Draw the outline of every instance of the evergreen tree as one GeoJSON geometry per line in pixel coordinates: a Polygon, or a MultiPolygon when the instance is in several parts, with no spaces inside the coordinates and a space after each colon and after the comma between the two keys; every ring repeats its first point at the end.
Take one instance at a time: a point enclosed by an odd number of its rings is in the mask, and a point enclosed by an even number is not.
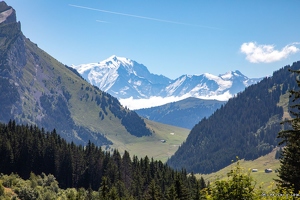
{"type": "Polygon", "coordinates": [[[148,188],[148,189],[145,196],[145,200],[159,200],[161,199],[160,194],[159,188],[156,184],[154,180],[152,180],[149,185],[148,188]]]}
{"type": "Polygon", "coordinates": [[[174,185],[173,183],[169,189],[168,188],[167,196],[167,200],[178,200],[176,190],[174,185]]]}
{"type": "Polygon", "coordinates": [[[179,174],[177,174],[175,181],[175,188],[177,196],[177,198],[181,200],[185,200],[188,199],[189,195],[189,193],[187,189],[183,183],[181,178],[180,180],[179,174]]]}
{"type": "Polygon", "coordinates": [[[117,191],[116,187],[113,186],[110,190],[108,195],[108,199],[111,200],[118,200],[119,199],[119,195],[117,191]]]}
{"type": "Polygon", "coordinates": [[[107,199],[108,199],[109,194],[109,190],[108,181],[107,177],[103,176],[105,177],[102,177],[101,187],[99,189],[99,193],[100,199],[106,200],[107,199]]]}
{"type": "MultiPolygon", "coordinates": [[[[300,191],[300,132],[300,89],[296,90],[296,89],[290,90],[290,97],[291,103],[290,108],[290,112],[293,118],[288,120],[283,121],[282,124],[287,124],[292,128],[279,132],[278,137],[282,139],[279,145],[285,144],[286,145],[282,152],[282,156],[280,159],[280,163],[281,163],[279,171],[279,175],[278,175],[280,179],[276,180],[281,187],[288,188],[293,188],[294,192],[297,193],[300,191]]],[[[290,71],[299,75],[300,74],[300,70],[290,70],[290,71]]],[[[297,84],[299,89],[300,87],[300,80],[296,79],[297,84]]]]}

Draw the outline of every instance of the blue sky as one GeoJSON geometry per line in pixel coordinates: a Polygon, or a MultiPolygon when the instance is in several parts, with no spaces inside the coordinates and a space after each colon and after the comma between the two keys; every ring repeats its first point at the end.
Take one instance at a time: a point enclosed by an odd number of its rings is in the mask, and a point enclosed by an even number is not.
{"type": "Polygon", "coordinates": [[[232,70],[239,70],[248,77],[263,77],[284,66],[300,60],[300,28],[299,24],[300,14],[300,1],[296,0],[283,1],[283,0],[220,1],[188,0],[184,1],[180,0],[118,0],[91,0],[87,1],[79,0],[6,0],[7,4],[14,7],[17,13],[17,20],[21,22],[23,33],[41,48],[61,62],[68,65],[88,63],[101,61],[113,55],[130,58],[145,65],[151,73],[162,74],[173,79],[183,74],[200,74],[208,72],[217,75],[232,70]]]}

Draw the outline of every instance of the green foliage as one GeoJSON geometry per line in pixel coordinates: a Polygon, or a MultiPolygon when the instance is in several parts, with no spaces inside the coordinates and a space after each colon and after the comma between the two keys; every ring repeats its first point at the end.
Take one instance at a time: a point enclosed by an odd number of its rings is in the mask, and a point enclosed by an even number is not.
{"type": "Polygon", "coordinates": [[[16,189],[15,188],[15,193],[17,194],[20,199],[25,200],[33,200],[38,199],[39,195],[39,193],[34,189],[30,187],[29,188],[26,184],[26,186],[20,187],[16,189]]]}
{"type": "Polygon", "coordinates": [[[2,186],[2,181],[0,181],[0,198],[2,195],[3,197],[5,193],[3,192],[5,191],[3,185],[2,186]]]}
{"type": "Polygon", "coordinates": [[[255,186],[255,183],[250,175],[250,171],[246,174],[244,173],[242,168],[241,168],[238,160],[237,163],[235,167],[227,174],[228,178],[228,180],[219,180],[215,181],[215,182],[210,189],[211,189],[211,193],[212,199],[217,199],[215,200],[224,199],[253,199],[255,194],[254,190],[255,186]]]}

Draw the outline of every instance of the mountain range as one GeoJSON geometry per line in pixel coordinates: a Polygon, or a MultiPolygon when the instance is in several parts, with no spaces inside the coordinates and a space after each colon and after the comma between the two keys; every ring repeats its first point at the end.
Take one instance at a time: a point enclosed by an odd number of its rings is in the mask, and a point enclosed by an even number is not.
{"type": "Polygon", "coordinates": [[[157,75],[149,72],[146,66],[130,59],[113,55],[106,60],[96,63],[82,64],[77,66],[73,65],[71,67],[77,70],[85,80],[116,97],[120,100],[129,98],[136,99],[148,99],[154,97],[159,97],[163,98],[172,97],[193,97],[205,99],[214,99],[227,101],[231,97],[243,90],[248,86],[261,80],[261,78],[248,78],[239,71],[231,71],[217,76],[207,73],[199,75],[183,75],[173,80],[162,75],[157,75]]]}

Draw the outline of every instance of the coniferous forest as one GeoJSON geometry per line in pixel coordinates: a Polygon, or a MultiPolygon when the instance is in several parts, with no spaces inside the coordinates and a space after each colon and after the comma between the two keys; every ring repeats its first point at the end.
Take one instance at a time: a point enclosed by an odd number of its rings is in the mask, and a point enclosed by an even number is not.
{"type": "Polygon", "coordinates": [[[36,126],[20,125],[16,125],[15,121],[11,121],[7,124],[0,124],[0,158],[2,159],[0,163],[0,172],[4,174],[17,173],[22,179],[29,179],[31,173],[38,174],[51,174],[55,177],[59,184],[60,188],[83,188],[95,191],[101,190],[104,196],[108,194],[112,189],[119,198],[148,199],[153,195],[159,199],[169,199],[170,195],[180,199],[199,199],[199,191],[206,186],[203,179],[197,180],[194,175],[188,175],[184,169],[176,171],[160,161],[155,161],[147,157],[138,159],[136,156],[131,157],[126,150],[122,156],[116,149],[112,153],[104,151],[90,142],[85,146],[78,146],[73,143],[68,143],[57,134],[55,130],[51,132],[46,132],[36,126]]]}

